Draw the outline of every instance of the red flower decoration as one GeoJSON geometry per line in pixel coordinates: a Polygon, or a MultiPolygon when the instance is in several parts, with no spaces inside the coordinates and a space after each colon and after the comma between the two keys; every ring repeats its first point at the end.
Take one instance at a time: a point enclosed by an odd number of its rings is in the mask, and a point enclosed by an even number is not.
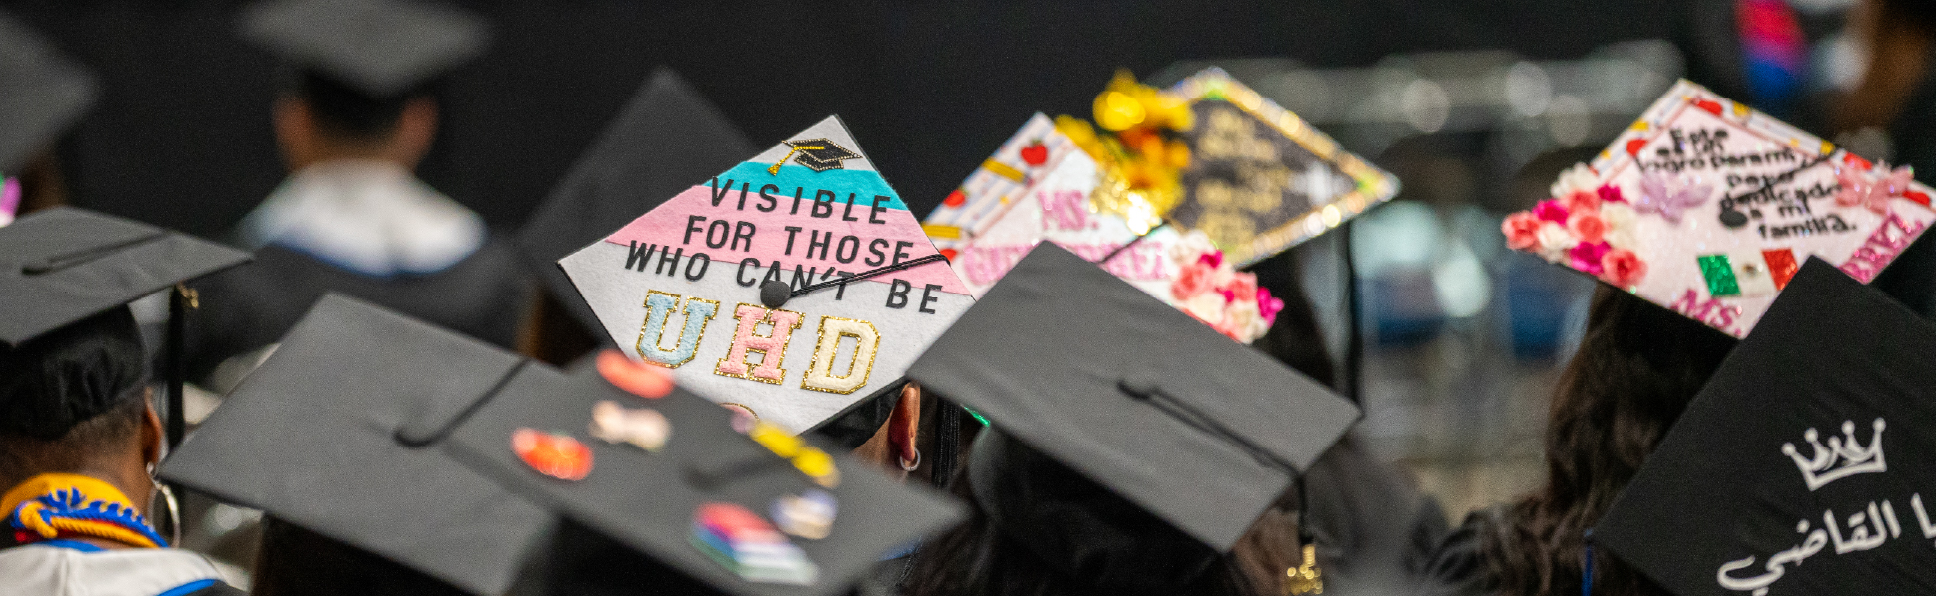
{"type": "Polygon", "coordinates": [[[1502,223],[1501,230],[1506,239],[1507,247],[1513,250],[1528,250],[1539,246],[1538,233],[1543,221],[1532,213],[1524,212],[1510,214],[1502,223]]]}
{"type": "Polygon", "coordinates": [[[1600,207],[1601,200],[1597,192],[1577,191],[1567,195],[1560,200],[1570,213],[1597,212],[1600,207]]]}
{"type": "Polygon", "coordinates": [[[1604,266],[1602,261],[1611,248],[1609,244],[1605,242],[1590,243],[1582,242],[1573,247],[1570,252],[1571,262],[1573,268],[1592,275],[1599,276],[1604,272],[1604,266]]]}
{"type": "Polygon", "coordinates": [[[1532,211],[1533,215],[1541,220],[1553,222],[1564,226],[1569,218],[1570,213],[1568,209],[1557,201],[1549,199],[1536,204],[1532,211]]]}
{"type": "Polygon", "coordinates": [[[1646,265],[1634,252],[1623,249],[1615,249],[1607,252],[1601,259],[1602,271],[1598,276],[1604,281],[1619,288],[1628,288],[1638,283],[1645,276],[1647,269],[1646,265]]]}
{"type": "Polygon", "coordinates": [[[1606,233],[1610,230],[1610,225],[1598,213],[1576,213],[1567,223],[1568,229],[1584,243],[1599,243],[1603,241],[1606,233]]]}
{"type": "Polygon", "coordinates": [[[1597,189],[1597,193],[1602,202],[1616,202],[1623,203],[1627,202],[1620,187],[1612,184],[1606,184],[1597,189]]]}

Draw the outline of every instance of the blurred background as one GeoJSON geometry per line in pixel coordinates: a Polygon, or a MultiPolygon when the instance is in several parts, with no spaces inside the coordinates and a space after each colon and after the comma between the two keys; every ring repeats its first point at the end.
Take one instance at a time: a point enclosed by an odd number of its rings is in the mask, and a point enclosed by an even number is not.
{"type": "MultiPolygon", "coordinates": [[[[1342,362],[1351,323],[1342,249],[1355,260],[1366,420],[1360,431],[1380,455],[1404,464],[1452,515],[1523,492],[1542,477],[1541,438],[1547,395],[1581,328],[1592,281],[1502,248],[1499,218],[1542,198],[1559,169],[1591,156],[1677,78],[1687,77],[1878,159],[1893,156],[1890,122],[1919,97],[1925,59],[1899,68],[1915,78],[1877,114],[1849,120],[1825,108],[1871,81],[1870,39],[1892,39],[1868,25],[1877,9],[1855,0],[1439,0],[1101,2],[1089,0],[910,2],[646,2],[623,0],[468,0],[458,3],[495,21],[497,37],[487,57],[457,73],[441,90],[445,124],[420,174],[429,183],[479,212],[498,231],[514,230],[655,66],[670,65],[716,103],[759,145],[770,144],[832,112],[840,114],[916,214],[925,214],[1034,111],[1087,115],[1091,100],[1119,66],[1161,86],[1206,66],[1219,65],[1404,180],[1403,194],[1350,227],[1298,249],[1307,284],[1331,326],[1329,337],[1342,362]]],[[[106,95],[57,151],[76,205],[219,238],[283,178],[270,127],[275,62],[232,32],[240,1],[184,0],[0,0],[102,76],[106,95]]]]}

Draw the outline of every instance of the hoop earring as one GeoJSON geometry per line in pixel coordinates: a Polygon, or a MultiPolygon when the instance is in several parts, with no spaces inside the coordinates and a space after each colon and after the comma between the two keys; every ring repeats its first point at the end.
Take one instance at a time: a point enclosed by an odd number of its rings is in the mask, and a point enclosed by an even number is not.
{"type": "MultiPolygon", "coordinates": [[[[168,524],[170,532],[170,542],[168,546],[179,546],[182,534],[181,520],[178,501],[172,490],[165,484],[160,482],[154,475],[154,467],[151,463],[149,470],[150,479],[158,495],[162,498],[168,517],[168,524]]],[[[153,510],[151,498],[151,511],[153,510]]]]}
{"type": "Polygon", "coordinates": [[[921,458],[921,454],[916,447],[914,461],[911,463],[904,457],[897,458],[902,469],[910,472],[915,470],[920,466],[921,458]]]}

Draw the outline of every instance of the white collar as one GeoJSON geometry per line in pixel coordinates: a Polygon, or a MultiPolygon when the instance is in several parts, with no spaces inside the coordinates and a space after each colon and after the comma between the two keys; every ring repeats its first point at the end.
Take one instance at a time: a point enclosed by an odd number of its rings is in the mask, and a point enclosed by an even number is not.
{"type": "Polygon", "coordinates": [[[481,217],[415,178],[406,168],[389,161],[342,159],[315,164],[293,174],[241,223],[242,241],[253,250],[272,244],[300,251],[344,269],[378,278],[404,273],[425,274],[444,270],[474,253],[483,244],[486,228],[481,217]]]}

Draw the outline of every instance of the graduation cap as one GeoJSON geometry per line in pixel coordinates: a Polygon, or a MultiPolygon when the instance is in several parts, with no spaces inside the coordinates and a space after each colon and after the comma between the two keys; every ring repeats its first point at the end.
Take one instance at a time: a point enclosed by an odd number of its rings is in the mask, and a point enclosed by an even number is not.
{"type": "MultiPolygon", "coordinates": [[[[0,97],[0,129],[7,132],[0,140],[0,173],[15,173],[39,152],[46,149],[94,104],[100,92],[96,78],[82,66],[57,51],[50,42],[9,13],[0,12],[0,88],[7,89],[0,97]]],[[[0,210],[6,210],[6,205],[0,202],[0,210]]]]}
{"type": "Polygon", "coordinates": [[[1092,196],[1113,192],[1104,171],[1117,166],[1092,156],[1039,113],[962,185],[977,190],[972,195],[958,189],[959,209],[943,204],[923,227],[945,254],[970,291],[978,296],[990,290],[1031,248],[1044,241],[1053,242],[1149,294],[1185,310],[1240,342],[1250,343],[1268,331],[1283,301],[1258,290],[1254,274],[1235,272],[1238,261],[1217,247],[1213,238],[1199,230],[1182,232],[1172,225],[1139,230],[1129,217],[1114,210],[1096,208],[1092,196]],[[1024,171],[1006,165],[1009,154],[1031,169],[1024,171]],[[1002,172],[1015,172],[1019,178],[1006,178],[1002,172]]]}
{"type": "Polygon", "coordinates": [[[1184,100],[1194,116],[1194,125],[1182,135],[1190,151],[1190,162],[1181,174],[1182,199],[1163,217],[1176,226],[1205,233],[1213,244],[1241,267],[1255,263],[1336,227],[1376,205],[1392,198],[1400,190],[1398,178],[1340,147],[1337,142],[1292,113],[1235,80],[1219,68],[1209,68],[1178,83],[1164,93],[1184,100]]]}
{"type": "Polygon", "coordinates": [[[745,407],[761,419],[797,433],[809,430],[865,399],[897,389],[901,372],[973,299],[926,238],[914,218],[836,116],[830,117],[720,174],[688,187],[630,223],[609,222],[619,230],[558,261],[616,344],[635,357],[672,369],[682,387],[713,400],[745,407]],[[841,167],[819,170],[799,158],[820,153],[841,167]]]}
{"type": "Polygon", "coordinates": [[[659,68],[650,77],[518,233],[517,242],[548,293],[586,330],[604,330],[593,311],[557,265],[558,260],[610,233],[614,224],[634,217],[757,150],[713,105],[670,69],[659,68]]]}
{"type": "MultiPolygon", "coordinates": [[[[986,416],[996,430],[1054,459],[1211,549],[1225,552],[1308,465],[1341,436],[1360,414],[1355,406],[1264,354],[1223,337],[1197,321],[1063,249],[1046,242],[1035,249],[923,354],[908,371],[908,376],[986,416]]],[[[1002,464],[978,445],[968,464],[972,480],[990,477],[987,466],[1002,464]]],[[[1046,526],[1027,530],[1053,542],[1059,533],[1046,526]]],[[[1022,491],[998,491],[989,496],[977,485],[978,502],[1022,491]]]]}
{"type": "Polygon", "coordinates": [[[793,163],[805,166],[817,172],[832,169],[842,169],[844,160],[862,157],[857,153],[847,149],[826,138],[786,141],[785,144],[795,150],[793,163]]]}
{"type": "MultiPolygon", "coordinates": [[[[938,493],[902,486],[820,443],[791,436],[776,427],[736,417],[735,412],[680,389],[652,400],[618,389],[594,372],[567,373],[532,365],[504,381],[496,395],[465,416],[449,432],[448,449],[509,487],[540,501],[575,524],[612,539],[634,551],[631,563],[608,563],[602,573],[639,574],[637,567],[666,570],[722,593],[741,596],[844,594],[882,555],[961,518],[960,508],[938,493]]],[[[573,566],[567,561],[549,563],[550,568],[573,566]]]]}
{"type": "Polygon", "coordinates": [[[1038,111],[1024,125],[981,164],[923,220],[923,228],[937,248],[952,259],[959,247],[977,237],[1022,199],[1024,192],[1065,158],[1081,151],[1067,136],[1056,130],[1054,121],[1038,111]]]}
{"type": "Polygon", "coordinates": [[[452,7],[413,0],[273,0],[249,7],[241,18],[240,35],[294,65],[313,70],[372,97],[392,97],[409,91],[456,68],[481,54],[489,41],[489,26],[482,18],[452,7]]]}
{"type": "Polygon", "coordinates": [[[1931,189],[1913,181],[1909,169],[1874,164],[1807,133],[1687,81],[1678,82],[1594,160],[1567,171],[1552,185],[1553,198],[1509,216],[1501,226],[1509,248],[1537,254],[1737,337],[1745,337],[1809,256],[1819,257],[1866,284],[1917,238],[1936,216],[1930,207],[1931,189]]]}
{"type": "Polygon", "coordinates": [[[1928,354],[1936,350],[1936,327],[1881,293],[1850,278],[1823,260],[1811,257],[1689,405],[1595,529],[1592,540],[1678,595],[1826,594],[1847,592],[1901,594],[1927,592],[1936,582],[1936,519],[1929,514],[1936,501],[1931,475],[1920,466],[1936,453],[1936,369],[1927,365],[1928,354]]]}
{"type": "Polygon", "coordinates": [[[283,340],[276,352],[240,384],[192,436],[161,465],[159,476],[232,502],[264,510],[274,517],[399,563],[474,593],[501,594],[510,586],[522,560],[552,527],[552,514],[457,461],[436,444],[434,431],[448,418],[493,395],[502,380],[530,364],[512,353],[349,297],[332,293],[321,298],[283,340]]]}
{"type": "MultiPolygon", "coordinates": [[[[137,222],[70,207],[59,207],[33,213],[0,230],[0,305],[0,349],[10,349],[62,327],[185,282],[247,262],[250,255],[220,245],[137,222]]],[[[182,433],[179,351],[185,298],[181,292],[171,292],[171,312],[168,328],[168,428],[171,445],[182,433]]],[[[94,404],[97,412],[113,404],[94,404]]]]}

